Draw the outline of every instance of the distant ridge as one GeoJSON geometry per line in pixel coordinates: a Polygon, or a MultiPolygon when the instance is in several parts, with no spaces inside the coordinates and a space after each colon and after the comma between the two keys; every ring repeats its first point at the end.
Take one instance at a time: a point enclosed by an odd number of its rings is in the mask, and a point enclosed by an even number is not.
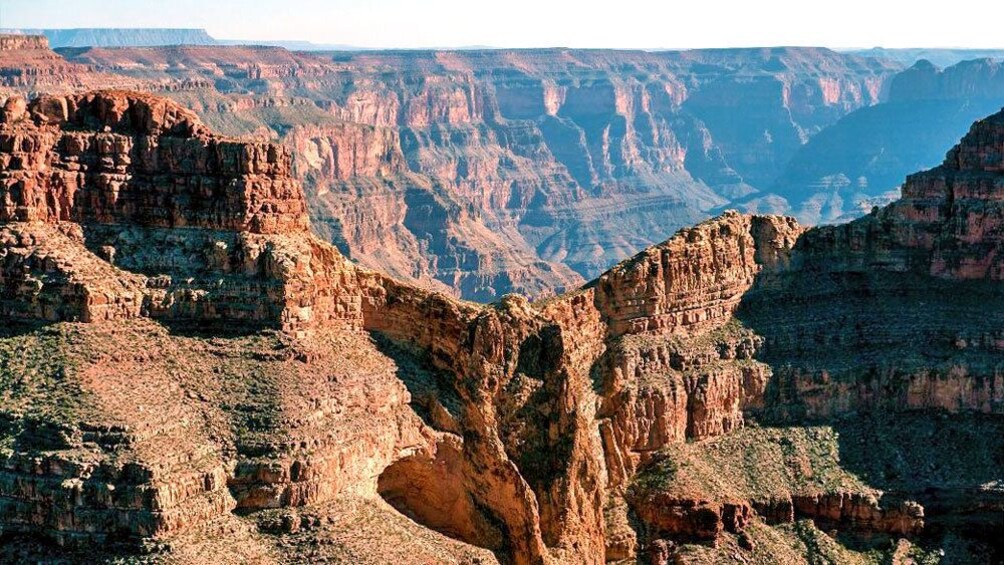
{"type": "Polygon", "coordinates": [[[0,33],[16,33],[46,36],[52,48],[73,47],[130,47],[180,45],[215,45],[220,44],[203,29],[183,28],[174,29],[168,28],[77,28],[75,29],[16,29],[0,30],[0,33]]]}
{"type": "MultiPolygon", "coordinates": [[[[506,47],[477,45],[412,48],[368,47],[336,43],[319,43],[297,39],[275,40],[253,39],[216,39],[204,29],[192,28],[0,28],[0,34],[45,35],[52,49],[91,47],[151,47],[185,45],[234,45],[251,46],[255,45],[281,47],[291,51],[484,51],[507,50],[506,47]]],[[[1004,61],[1004,49],[926,48],[891,48],[876,47],[868,49],[837,49],[836,51],[853,55],[878,58],[896,62],[908,68],[919,60],[925,59],[942,68],[948,67],[964,60],[988,58],[1004,61]]],[[[706,49],[674,48],[625,49],[624,51],[652,52],[709,51],[706,49]]],[[[747,48],[735,48],[745,52],[747,48]]],[[[583,52],[591,49],[576,49],[583,52]]]]}
{"type": "Polygon", "coordinates": [[[0,34],[45,35],[52,49],[65,48],[96,47],[151,47],[185,45],[256,45],[280,47],[293,51],[358,51],[369,50],[362,47],[340,44],[322,44],[301,40],[215,39],[205,29],[189,28],[94,28],[48,29],[13,28],[0,30],[0,34]]]}
{"type": "Polygon", "coordinates": [[[341,44],[324,44],[301,40],[260,40],[238,39],[221,39],[216,42],[221,45],[264,46],[281,47],[291,51],[368,51],[377,49],[341,44]]]}
{"type": "Polygon", "coordinates": [[[965,60],[981,59],[985,58],[999,60],[1004,60],[1004,49],[920,48],[888,48],[876,47],[871,49],[853,50],[843,51],[855,55],[884,58],[898,62],[910,67],[919,60],[927,60],[939,67],[948,67],[965,60]]]}

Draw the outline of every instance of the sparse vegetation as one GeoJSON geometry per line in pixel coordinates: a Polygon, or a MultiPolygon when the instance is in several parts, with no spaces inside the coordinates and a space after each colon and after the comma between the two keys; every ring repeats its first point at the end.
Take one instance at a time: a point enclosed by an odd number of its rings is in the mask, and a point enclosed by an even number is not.
{"type": "Polygon", "coordinates": [[[668,491],[685,496],[715,499],[764,500],[796,494],[812,494],[842,491],[873,492],[872,488],[841,466],[838,433],[826,426],[771,428],[749,426],[731,434],[705,441],[672,445],[663,450],[651,463],[643,468],[633,483],[634,489],[668,491]]]}

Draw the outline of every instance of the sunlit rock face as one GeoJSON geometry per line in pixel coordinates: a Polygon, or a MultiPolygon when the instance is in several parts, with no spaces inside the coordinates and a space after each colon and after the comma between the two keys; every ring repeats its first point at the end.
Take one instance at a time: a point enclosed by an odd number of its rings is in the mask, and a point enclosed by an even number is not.
{"type": "MultiPolygon", "coordinates": [[[[344,253],[364,265],[465,298],[487,302],[513,291],[541,297],[571,290],[621,260],[713,214],[733,200],[755,194],[771,182],[801,145],[851,111],[882,101],[897,66],[820,49],[748,49],[658,53],[592,50],[536,50],[437,52],[292,53],[279,48],[191,47],[62,50],[70,61],[135,78],[194,108],[207,123],[231,134],[266,133],[283,139],[293,150],[295,175],[303,179],[316,229],[344,253]]],[[[763,211],[784,210],[763,204],[763,211]]]]}
{"type": "MultiPolygon", "coordinates": [[[[572,291],[537,302],[514,294],[482,306],[359,266],[313,232],[293,150],[272,142],[224,137],[172,99],[132,91],[111,90],[4,100],[0,118],[0,369],[4,402],[0,404],[0,553],[6,560],[131,559],[151,552],[167,561],[315,561],[543,564],[627,562],[805,562],[824,552],[833,562],[950,552],[962,562],[993,562],[999,555],[1001,401],[1001,220],[1004,216],[1004,113],[979,121],[938,167],[907,177],[900,200],[848,224],[805,229],[792,218],[730,211],[676,232],[572,291]]],[[[392,130],[303,130],[302,150],[319,169],[379,173],[409,160],[392,130]],[[379,150],[337,156],[331,139],[343,134],[379,150]]],[[[487,110],[455,99],[439,110],[415,107],[409,120],[466,123],[487,110]]],[[[558,115],[580,95],[556,90],[544,96],[543,110],[558,115]]],[[[285,75],[287,71],[251,69],[252,74],[285,75]]]]}

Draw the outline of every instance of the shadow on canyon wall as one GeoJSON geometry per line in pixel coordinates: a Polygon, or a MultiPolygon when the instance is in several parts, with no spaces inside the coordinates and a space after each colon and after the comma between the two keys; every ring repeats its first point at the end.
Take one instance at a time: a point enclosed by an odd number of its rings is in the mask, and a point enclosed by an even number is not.
{"type": "MultiPolygon", "coordinates": [[[[865,254],[864,261],[840,260],[811,248],[822,239],[813,229],[795,247],[789,269],[765,269],[739,306],[735,317],[764,340],[755,358],[771,366],[762,406],[747,411],[747,416],[761,425],[776,427],[815,425],[831,426],[838,436],[840,467],[892,498],[914,500],[924,507],[926,524],[916,540],[922,547],[946,550],[944,563],[969,562],[952,555],[978,556],[996,563],[1004,562],[1004,491],[1000,487],[1004,474],[1004,356],[1004,290],[999,283],[976,280],[951,280],[926,274],[920,266],[930,259],[912,250],[865,254]]],[[[842,531],[835,537],[850,548],[861,548],[876,544],[876,538],[842,531]]]]}

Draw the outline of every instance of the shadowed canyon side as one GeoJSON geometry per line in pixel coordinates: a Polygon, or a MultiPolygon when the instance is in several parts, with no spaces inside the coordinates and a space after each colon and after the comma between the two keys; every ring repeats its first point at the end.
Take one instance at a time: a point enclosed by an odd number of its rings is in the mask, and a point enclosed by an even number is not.
{"type": "Polygon", "coordinates": [[[993,438],[1000,423],[1001,397],[999,335],[1001,298],[998,229],[1004,162],[1004,111],[976,123],[939,167],[907,177],[900,200],[853,223],[807,230],[791,249],[789,260],[763,271],[737,307],[735,322],[755,336],[753,359],[768,366],[770,375],[760,397],[745,405],[745,415],[767,428],[747,429],[696,448],[671,446],[638,475],[627,495],[650,535],[701,539],[738,532],[738,545],[749,545],[750,524],[813,516],[819,527],[844,529],[843,539],[874,540],[876,532],[912,537],[921,547],[942,544],[948,559],[964,562],[997,562],[1001,559],[1000,536],[999,443],[993,438]],[[704,500],[694,504],[695,492],[704,500]]]}
{"type": "Polygon", "coordinates": [[[0,407],[0,555],[9,560],[143,558],[153,562],[411,562],[548,564],[756,562],[909,562],[948,553],[966,563],[999,560],[1000,405],[1000,227],[1004,148],[1004,112],[977,123],[939,168],[911,176],[894,204],[846,225],[805,230],[791,218],[725,212],[628,259],[580,289],[535,303],[514,294],[488,305],[475,305],[359,267],[312,233],[290,150],[272,143],[219,137],[189,110],[166,98],[123,90],[6,100],[0,113],[0,363],[4,400],[0,407]]]}
{"type": "Polygon", "coordinates": [[[883,205],[898,197],[903,178],[914,171],[933,166],[940,161],[946,145],[962,136],[974,121],[1004,107],[1004,74],[1000,60],[981,59],[961,62],[942,70],[926,61],[920,61],[910,68],[896,75],[890,82],[888,98],[879,104],[854,111],[810,140],[797,151],[768,191],[787,200],[794,215],[801,221],[815,224],[849,220],[864,214],[875,205],[883,205]]]}

